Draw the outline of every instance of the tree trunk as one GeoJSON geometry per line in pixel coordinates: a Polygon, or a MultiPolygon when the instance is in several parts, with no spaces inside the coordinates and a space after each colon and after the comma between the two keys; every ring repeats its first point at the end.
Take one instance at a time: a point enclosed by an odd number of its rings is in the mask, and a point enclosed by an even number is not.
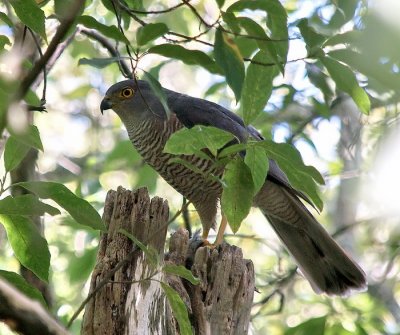
{"type": "Polygon", "coordinates": [[[168,221],[168,204],[157,196],[150,200],[147,189],[140,189],[134,192],[128,191],[120,187],[117,191],[110,191],[107,196],[103,218],[109,231],[101,237],[96,267],[92,275],[90,290],[91,293],[98,283],[122,260],[126,258],[136,246],[119,230],[124,229],[141,241],[148,241],[147,245],[152,247],[163,260],[156,270],[148,256],[139,250],[135,252],[128,265],[117,271],[110,282],[100,289],[87,304],[82,326],[82,335],[101,334],[161,334],[180,334],[178,323],[173,314],[160,282],[164,282],[177,291],[187,308],[192,329],[194,334],[247,334],[254,291],[254,269],[251,261],[244,260],[240,249],[225,243],[217,248],[197,247],[200,243],[196,240],[189,240],[187,231],[181,228],[171,236],[168,253],[164,255],[164,250],[168,221]],[[187,280],[161,271],[163,264],[186,265],[200,281],[200,285],[192,285],[187,280]]]}

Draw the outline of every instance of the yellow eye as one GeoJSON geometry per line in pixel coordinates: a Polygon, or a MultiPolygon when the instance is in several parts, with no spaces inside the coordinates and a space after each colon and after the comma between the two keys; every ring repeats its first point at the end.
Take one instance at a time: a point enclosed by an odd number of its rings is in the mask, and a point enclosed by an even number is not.
{"type": "Polygon", "coordinates": [[[134,93],[133,89],[131,88],[124,88],[121,92],[121,94],[120,92],[121,97],[126,98],[130,98],[134,93]]]}

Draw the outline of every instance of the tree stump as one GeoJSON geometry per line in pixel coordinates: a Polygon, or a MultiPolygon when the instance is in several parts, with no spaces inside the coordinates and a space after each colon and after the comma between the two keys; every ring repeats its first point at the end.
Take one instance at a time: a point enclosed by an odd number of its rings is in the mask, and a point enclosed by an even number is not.
{"type": "Polygon", "coordinates": [[[96,265],[91,278],[90,293],[94,290],[97,284],[120,262],[132,254],[130,261],[113,275],[110,281],[97,292],[87,304],[82,325],[82,335],[114,334],[142,334],[161,335],[180,334],[178,323],[173,314],[160,283],[164,282],[177,291],[187,308],[193,333],[202,335],[247,334],[255,286],[253,265],[251,261],[244,260],[240,248],[223,243],[219,248],[198,247],[198,240],[189,241],[187,230],[180,229],[171,236],[168,253],[164,255],[164,247],[166,238],[168,221],[168,207],[167,202],[157,197],[150,200],[147,190],[142,188],[134,192],[128,191],[121,187],[116,191],[108,191],[103,218],[109,231],[101,237],[96,265]],[[200,279],[200,285],[193,285],[185,279],[159,271],[154,276],[154,267],[141,250],[137,248],[131,240],[121,233],[121,229],[128,231],[140,241],[146,241],[158,254],[163,264],[185,265],[200,279]]]}

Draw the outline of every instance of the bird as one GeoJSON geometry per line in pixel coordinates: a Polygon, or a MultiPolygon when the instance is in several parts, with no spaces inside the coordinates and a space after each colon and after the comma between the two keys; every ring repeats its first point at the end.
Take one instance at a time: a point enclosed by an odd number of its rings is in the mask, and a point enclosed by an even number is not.
{"type": "MultiPolygon", "coordinates": [[[[246,126],[240,116],[213,102],[183,94],[161,87],[164,94],[169,111],[147,81],[134,78],[115,83],[106,92],[100,104],[101,113],[111,108],[120,118],[126,129],[130,140],[143,159],[151,166],[174,188],[191,202],[197,211],[203,227],[203,238],[207,238],[209,230],[216,227],[217,216],[219,212],[219,202],[222,192],[221,182],[216,178],[207,178],[211,174],[222,176],[223,167],[214,165],[212,160],[192,155],[182,156],[194,169],[176,160],[176,156],[164,151],[164,146],[172,134],[185,127],[191,128],[197,125],[216,127],[232,134],[240,142],[250,137],[256,140],[263,140],[261,135],[253,126],[246,126]]],[[[306,207],[302,200],[310,201],[306,196],[292,188],[285,174],[274,161],[270,158],[268,173],[264,184],[253,199],[253,205],[260,209],[297,264],[301,272],[310,283],[315,292],[330,295],[346,296],[355,291],[364,291],[367,286],[366,275],[359,265],[339,246],[306,207]]],[[[222,234],[220,228],[217,239],[221,240],[227,219],[222,215],[222,234]]]]}

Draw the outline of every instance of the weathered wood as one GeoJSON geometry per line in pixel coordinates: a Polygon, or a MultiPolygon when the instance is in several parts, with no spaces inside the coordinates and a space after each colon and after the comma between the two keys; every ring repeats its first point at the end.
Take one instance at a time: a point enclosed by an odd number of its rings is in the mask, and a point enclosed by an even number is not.
{"type": "MultiPolygon", "coordinates": [[[[160,318],[152,312],[157,312],[156,306],[165,306],[165,298],[158,283],[153,281],[148,281],[138,284],[129,284],[148,277],[150,268],[145,259],[142,252],[138,251],[130,265],[116,272],[112,281],[101,289],[89,303],[86,308],[82,328],[82,334],[154,334],[163,334],[157,331],[166,323],[163,319],[164,310],[160,318]]],[[[124,229],[140,240],[147,239],[151,233],[167,222],[168,218],[168,204],[161,199],[156,197],[151,200],[145,188],[132,192],[120,188],[116,191],[110,191],[107,196],[103,218],[108,228],[108,232],[102,236],[100,243],[96,266],[92,275],[90,290],[91,292],[99,281],[120,261],[126,258],[134,246],[130,239],[121,234],[119,230],[124,229]]],[[[151,240],[149,244],[156,249],[158,253],[162,253],[164,248],[166,233],[166,229],[151,240]]],[[[156,276],[155,279],[163,279],[156,276]]]]}
{"type": "Polygon", "coordinates": [[[116,264],[125,258],[135,247],[127,237],[119,233],[120,229],[125,229],[141,241],[148,241],[166,263],[185,266],[192,269],[193,273],[201,280],[200,285],[193,285],[181,278],[161,272],[160,267],[156,272],[141,251],[135,252],[135,256],[128,266],[116,272],[112,281],[95,294],[86,307],[81,333],[85,335],[97,334],[158,334],[162,335],[179,334],[179,326],[173,316],[168,302],[160,286],[160,281],[167,283],[178,292],[187,307],[194,334],[204,335],[247,334],[254,291],[254,271],[251,261],[243,260],[241,249],[224,243],[217,248],[201,247],[197,249],[198,240],[189,241],[188,232],[181,228],[170,237],[169,252],[164,256],[163,252],[166,238],[166,224],[168,220],[168,207],[166,202],[156,197],[150,200],[146,188],[132,192],[119,188],[117,192],[111,190],[107,196],[103,218],[108,228],[108,232],[102,236],[96,266],[92,276],[90,292],[105,277],[116,264]]]}

